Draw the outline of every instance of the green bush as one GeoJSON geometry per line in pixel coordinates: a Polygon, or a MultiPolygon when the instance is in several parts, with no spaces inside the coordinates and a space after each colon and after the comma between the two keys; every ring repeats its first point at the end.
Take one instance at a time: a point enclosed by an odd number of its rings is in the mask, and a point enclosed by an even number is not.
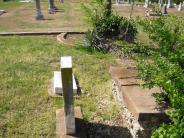
{"type": "MultiPolygon", "coordinates": [[[[88,24],[92,27],[92,29],[86,33],[85,40],[85,46],[89,48],[92,51],[96,50],[104,52],[109,52],[109,50],[113,48],[113,43],[111,43],[111,40],[121,40],[129,42],[133,42],[135,38],[137,31],[137,30],[133,21],[128,19],[124,17],[121,17],[113,13],[112,12],[111,8],[112,4],[110,0],[90,0],[89,3],[82,4],[82,8],[85,13],[88,24]]],[[[118,46],[114,46],[115,50],[118,46]]]]}
{"type": "Polygon", "coordinates": [[[96,31],[98,35],[105,38],[118,39],[124,40],[128,42],[133,42],[135,38],[137,31],[137,30],[134,24],[133,25],[133,21],[126,19],[128,18],[118,16],[118,15],[111,14],[110,16],[104,16],[98,20],[96,21],[95,26],[96,31]]]}
{"type": "MultiPolygon", "coordinates": [[[[150,56],[143,59],[139,65],[139,69],[141,78],[146,82],[146,86],[152,88],[150,87],[158,86],[162,89],[170,104],[170,107],[167,113],[171,121],[169,124],[164,124],[160,126],[157,130],[153,132],[152,137],[155,138],[161,138],[159,137],[168,138],[172,137],[175,138],[182,138],[184,135],[184,23],[183,19],[178,17],[172,16],[162,17],[158,19],[148,20],[150,19],[140,20],[139,22],[143,29],[149,36],[149,38],[153,41],[156,48],[152,50],[150,56]]],[[[166,99],[161,97],[156,97],[160,100],[166,99]]]]}

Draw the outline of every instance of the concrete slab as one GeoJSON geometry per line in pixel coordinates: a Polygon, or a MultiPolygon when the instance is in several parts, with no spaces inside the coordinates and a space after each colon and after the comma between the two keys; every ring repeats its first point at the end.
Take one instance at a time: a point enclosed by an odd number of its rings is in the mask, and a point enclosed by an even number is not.
{"type": "Polygon", "coordinates": [[[119,79],[118,83],[119,81],[119,86],[125,86],[138,85],[144,84],[144,83],[141,79],[137,78],[128,78],[124,79],[119,79]]]}
{"type": "Polygon", "coordinates": [[[116,62],[121,66],[122,66],[126,68],[134,68],[135,70],[136,66],[136,61],[131,59],[118,59],[120,58],[116,59],[116,62]]]}
{"type": "MultiPolygon", "coordinates": [[[[53,90],[55,94],[57,94],[62,95],[63,91],[62,87],[61,72],[59,71],[54,71],[53,87],[53,90]]],[[[75,75],[71,75],[73,76],[73,93],[76,94],[77,94],[77,87],[76,82],[74,76],[75,75]]]]}
{"type": "Polygon", "coordinates": [[[165,114],[165,110],[157,105],[155,101],[155,99],[152,95],[153,93],[157,93],[160,92],[160,89],[157,87],[150,89],[144,89],[139,86],[122,86],[121,89],[123,97],[123,100],[129,111],[132,112],[132,113],[138,121],[148,121],[152,119],[153,118],[157,118],[162,119],[164,120],[166,116],[165,114]]]}
{"type": "Polygon", "coordinates": [[[121,67],[113,67],[111,66],[109,70],[110,73],[113,79],[117,79],[130,78],[134,78],[138,76],[138,71],[134,69],[129,69],[121,67]]]}
{"type": "Polygon", "coordinates": [[[86,138],[85,129],[86,128],[81,126],[83,126],[82,121],[82,117],[81,108],[79,107],[75,107],[74,110],[75,114],[76,130],[77,133],[74,135],[66,135],[64,125],[64,108],[56,110],[56,138],[86,138]]]}

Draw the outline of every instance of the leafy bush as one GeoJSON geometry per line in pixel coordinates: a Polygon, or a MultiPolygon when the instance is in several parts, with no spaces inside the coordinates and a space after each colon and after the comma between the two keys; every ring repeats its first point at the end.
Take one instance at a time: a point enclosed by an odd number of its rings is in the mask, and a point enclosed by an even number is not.
{"type": "Polygon", "coordinates": [[[137,31],[134,24],[133,25],[133,21],[126,19],[128,18],[118,16],[118,15],[111,14],[110,16],[104,16],[98,20],[97,20],[95,24],[95,28],[97,32],[98,35],[105,38],[109,38],[120,39],[124,40],[128,42],[133,42],[135,38],[137,31]]]}
{"type": "Polygon", "coordinates": [[[96,30],[88,30],[88,31],[85,36],[85,46],[91,51],[89,52],[93,52],[97,50],[98,51],[102,51],[100,52],[107,53],[109,51],[110,47],[110,45],[107,45],[107,41],[103,38],[99,37],[95,31],[96,30]]]}
{"type": "Polygon", "coordinates": [[[133,25],[133,21],[131,21],[125,18],[121,17],[117,15],[112,14],[106,17],[103,17],[96,21],[95,26],[94,28],[86,33],[85,40],[85,45],[93,51],[95,50],[104,52],[105,53],[109,52],[109,50],[113,51],[112,49],[116,49],[114,51],[118,51],[116,50],[119,46],[118,45],[114,45],[111,41],[122,40],[128,42],[133,42],[135,38],[137,31],[134,24],[133,25]]]}
{"type": "MultiPolygon", "coordinates": [[[[135,38],[137,31],[137,30],[133,21],[123,17],[121,17],[112,13],[111,6],[112,5],[111,0],[91,0],[93,1],[89,1],[89,3],[82,4],[82,7],[85,12],[86,18],[92,29],[86,33],[86,36],[85,45],[91,49],[91,51],[97,50],[100,51],[107,52],[113,47],[111,42],[112,38],[114,40],[124,40],[128,42],[133,42],[135,38]]],[[[116,50],[116,48],[118,47],[114,46],[116,50]]]]}
{"type": "Polygon", "coordinates": [[[111,7],[112,5],[111,0],[89,0],[86,2],[85,0],[83,1],[82,2],[81,7],[83,12],[85,16],[84,17],[85,21],[87,22],[89,26],[94,28],[95,26],[96,21],[105,16],[105,17],[110,15],[112,12],[111,7]]]}
{"type": "MultiPolygon", "coordinates": [[[[167,114],[171,120],[171,123],[161,125],[160,128],[155,131],[152,136],[156,138],[161,137],[168,138],[172,137],[175,138],[179,138],[184,136],[184,23],[183,19],[178,17],[173,16],[163,17],[157,19],[149,20],[147,19],[138,21],[142,25],[144,30],[149,36],[149,37],[154,43],[157,47],[150,53],[152,53],[149,58],[147,57],[141,61],[139,65],[139,69],[141,78],[146,82],[147,87],[151,87],[158,86],[163,90],[164,94],[168,99],[170,103],[170,108],[167,114]]],[[[160,100],[166,98],[159,97],[160,100]]]]}

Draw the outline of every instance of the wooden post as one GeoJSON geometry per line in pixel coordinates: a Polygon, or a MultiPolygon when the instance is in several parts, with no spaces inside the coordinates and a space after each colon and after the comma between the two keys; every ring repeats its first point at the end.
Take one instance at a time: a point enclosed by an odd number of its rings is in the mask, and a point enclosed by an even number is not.
{"type": "Polygon", "coordinates": [[[69,55],[68,57],[61,57],[61,75],[63,91],[64,105],[64,120],[65,130],[66,134],[75,134],[75,125],[74,108],[73,92],[73,88],[72,71],[72,59],[69,55]]]}

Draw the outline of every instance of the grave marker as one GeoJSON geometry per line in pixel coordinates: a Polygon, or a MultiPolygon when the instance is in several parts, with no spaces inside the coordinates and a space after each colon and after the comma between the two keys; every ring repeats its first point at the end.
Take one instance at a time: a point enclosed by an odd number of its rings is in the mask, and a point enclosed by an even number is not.
{"type": "MultiPolygon", "coordinates": [[[[53,94],[59,95],[63,95],[62,81],[61,76],[61,72],[59,71],[54,71],[53,86],[53,94]]],[[[77,85],[75,80],[74,75],[72,75],[73,83],[73,93],[76,94],[77,94],[77,85]]]]}
{"type": "Polygon", "coordinates": [[[173,0],[168,0],[167,8],[173,8],[174,6],[173,0]]]}
{"type": "Polygon", "coordinates": [[[72,59],[69,55],[68,57],[61,57],[61,75],[63,91],[64,105],[64,120],[65,130],[66,134],[75,134],[75,125],[74,108],[73,91],[73,87],[72,70],[72,59]]]}
{"type": "Polygon", "coordinates": [[[165,3],[162,9],[162,13],[163,15],[167,15],[168,14],[167,9],[167,7],[165,3]]]}
{"type": "Polygon", "coordinates": [[[182,11],[183,7],[182,2],[180,2],[178,9],[178,11],[182,11]]]}
{"type": "Polygon", "coordinates": [[[35,0],[36,6],[36,20],[43,20],[44,18],[41,12],[40,4],[40,0],[35,0]]]}
{"type": "Polygon", "coordinates": [[[145,2],[144,7],[147,8],[149,7],[149,0],[145,0],[145,2]]]}

